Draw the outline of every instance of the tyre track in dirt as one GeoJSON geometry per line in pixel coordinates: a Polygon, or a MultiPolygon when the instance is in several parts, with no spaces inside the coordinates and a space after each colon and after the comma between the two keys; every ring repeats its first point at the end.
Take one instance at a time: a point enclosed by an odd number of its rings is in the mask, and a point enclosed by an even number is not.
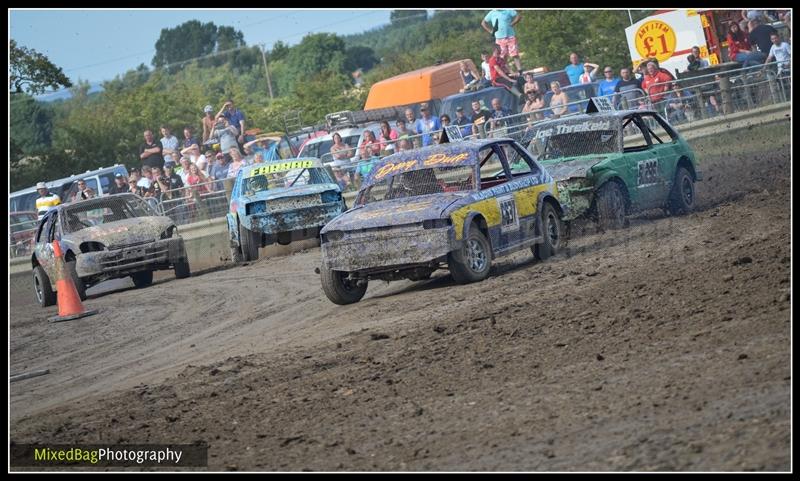
{"type": "Polygon", "coordinates": [[[58,366],[51,375],[11,385],[12,437],[14,441],[106,442],[209,441],[212,469],[423,469],[622,470],[789,469],[789,158],[787,145],[752,145],[765,152],[709,155],[702,158],[706,180],[698,185],[699,211],[677,219],[650,212],[634,217],[629,229],[577,238],[568,253],[544,263],[535,263],[527,252],[498,261],[489,280],[461,287],[443,273],[426,282],[372,283],[362,303],[343,307],[330,305],[321,293],[317,274],[318,249],[179,281],[166,281],[144,290],[123,290],[88,301],[103,312],[81,324],[48,325],[45,320],[52,312],[12,306],[12,313],[36,313],[11,319],[11,371],[58,366]],[[170,293],[161,305],[147,304],[148,294],[161,296],[170,293]]]}

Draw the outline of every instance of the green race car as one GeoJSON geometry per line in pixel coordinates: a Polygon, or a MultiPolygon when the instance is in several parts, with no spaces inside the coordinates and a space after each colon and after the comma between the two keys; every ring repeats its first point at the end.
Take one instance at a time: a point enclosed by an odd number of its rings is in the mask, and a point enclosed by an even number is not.
{"type": "Polygon", "coordinates": [[[570,207],[566,222],[581,217],[595,220],[602,229],[615,229],[625,225],[627,215],[633,212],[661,207],[671,214],[689,213],[696,203],[694,183],[702,179],[694,152],[676,130],[654,110],[630,110],[583,114],[535,124],[526,134],[524,142],[528,149],[556,180],[562,201],[570,207]]]}

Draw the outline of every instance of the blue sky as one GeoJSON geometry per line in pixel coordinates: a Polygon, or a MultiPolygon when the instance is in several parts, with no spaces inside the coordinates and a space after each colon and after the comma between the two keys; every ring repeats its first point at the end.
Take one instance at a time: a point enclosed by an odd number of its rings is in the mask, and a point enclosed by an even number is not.
{"type": "Polygon", "coordinates": [[[191,19],[233,27],[243,32],[247,45],[265,43],[269,49],[278,39],[291,45],[298,43],[307,33],[330,32],[343,35],[365,31],[389,23],[390,10],[365,9],[361,10],[186,10],[14,10],[10,11],[10,37],[20,45],[37,50],[63,69],[73,82],[83,78],[93,83],[110,79],[142,63],[150,67],[154,52],[154,46],[163,28],[171,28],[191,19]]]}

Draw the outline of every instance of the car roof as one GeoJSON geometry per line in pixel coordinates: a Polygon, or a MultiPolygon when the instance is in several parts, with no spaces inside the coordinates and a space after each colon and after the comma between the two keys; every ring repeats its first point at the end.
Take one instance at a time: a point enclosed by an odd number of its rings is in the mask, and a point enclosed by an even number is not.
{"type": "Polygon", "coordinates": [[[628,110],[620,110],[578,114],[556,119],[546,120],[538,123],[534,126],[537,128],[544,126],[566,122],[572,123],[577,121],[586,120],[597,120],[610,119],[616,121],[620,120],[624,117],[631,114],[651,114],[658,115],[657,111],[646,109],[630,109],[628,110]]]}
{"type": "MultiPolygon", "coordinates": [[[[80,178],[91,177],[95,175],[101,175],[110,172],[121,171],[127,172],[127,168],[122,164],[116,164],[116,165],[86,172],[81,174],[74,174],[68,177],[45,182],[48,189],[59,187],[67,183],[72,182],[80,178]]],[[[12,197],[37,191],[37,187],[34,186],[10,193],[9,196],[12,197]]]]}

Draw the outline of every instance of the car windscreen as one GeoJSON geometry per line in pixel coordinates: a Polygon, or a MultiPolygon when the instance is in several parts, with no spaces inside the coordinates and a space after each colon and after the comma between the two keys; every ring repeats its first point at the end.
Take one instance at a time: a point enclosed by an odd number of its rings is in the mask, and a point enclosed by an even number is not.
{"type": "Polygon", "coordinates": [[[61,212],[66,232],[71,233],[90,227],[106,224],[132,218],[157,215],[143,200],[133,196],[111,196],[95,201],[77,203],[65,209],[61,212]]]}
{"type": "Polygon", "coordinates": [[[262,173],[242,178],[243,195],[252,195],[258,192],[269,190],[305,185],[322,184],[330,184],[335,183],[325,168],[316,168],[294,169],[282,172],[268,173],[262,173]]]}
{"type": "Polygon", "coordinates": [[[447,192],[471,191],[475,189],[474,165],[460,165],[417,169],[386,177],[364,188],[359,194],[357,205],[364,205],[385,200],[405,198],[447,192]]]}
{"type": "Polygon", "coordinates": [[[604,154],[621,152],[621,145],[618,130],[608,123],[599,123],[591,124],[587,122],[573,124],[568,123],[542,126],[536,129],[530,135],[532,139],[527,149],[540,160],[554,159],[565,157],[572,157],[595,154],[604,154]],[[590,128],[593,126],[607,127],[605,128],[590,128]]]}

